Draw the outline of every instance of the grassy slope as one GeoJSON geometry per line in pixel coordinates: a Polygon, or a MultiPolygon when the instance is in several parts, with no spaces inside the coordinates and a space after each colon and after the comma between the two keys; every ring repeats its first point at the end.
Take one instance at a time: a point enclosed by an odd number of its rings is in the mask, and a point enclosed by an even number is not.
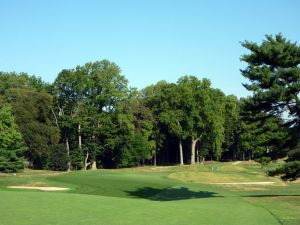
{"type": "Polygon", "coordinates": [[[1,206],[1,224],[69,224],[168,224],[277,224],[276,221],[266,210],[250,205],[235,198],[219,200],[215,198],[209,199],[209,198],[175,201],[167,201],[161,202],[142,199],[133,199],[113,197],[84,195],[55,193],[27,192],[2,192],[1,200],[7,204],[1,206]],[[231,212],[225,210],[229,208],[231,212]]]}
{"type": "Polygon", "coordinates": [[[56,176],[51,174],[39,173],[35,174],[29,173],[15,177],[0,177],[0,224],[79,224],[199,224],[300,224],[300,218],[297,212],[300,210],[299,199],[299,184],[285,186],[277,179],[265,177],[257,165],[235,165],[218,163],[204,166],[160,168],[149,168],[114,170],[108,170],[66,173],[56,176]],[[14,190],[5,188],[9,185],[23,184],[36,183],[40,185],[50,185],[70,187],[70,191],[64,192],[45,192],[30,190],[14,190]],[[249,187],[207,185],[205,181],[214,182],[232,181],[263,181],[275,180],[277,186],[259,188],[249,187]],[[212,172],[212,167],[219,167],[218,172],[212,172]]]}

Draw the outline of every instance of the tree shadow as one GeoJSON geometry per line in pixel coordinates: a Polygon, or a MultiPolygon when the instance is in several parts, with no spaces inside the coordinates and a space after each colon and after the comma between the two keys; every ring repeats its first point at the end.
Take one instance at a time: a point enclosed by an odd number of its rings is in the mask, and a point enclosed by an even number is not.
{"type": "Polygon", "coordinates": [[[224,197],[222,196],[217,196],[215,192],[201,191],[196,191],[188,190],[190,189],[184,187],[176,188],[162,188],[142,187],[144,188],[139,188],[133,191],[125,191],[129,196],[139,198],[143,198],[155,201],[174,201],[179,200],[194,199],[201,198],[220,197],[224,197]]]}

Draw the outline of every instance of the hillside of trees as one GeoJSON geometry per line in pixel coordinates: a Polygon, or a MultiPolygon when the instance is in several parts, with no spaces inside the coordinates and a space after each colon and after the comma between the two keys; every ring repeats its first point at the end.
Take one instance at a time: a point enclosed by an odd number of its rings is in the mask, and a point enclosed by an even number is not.
{"type": "Polygon", "coordinates": [[[206,160],[218,160],[223,161],[260,159],[264,157],[273,160],[286,157],[288,162],[281,168],[271,172],[270,175],[283,174],[283,178],[292,179],[300,176],[300,47],[295,43],[291,43],[280,34],[275,36],[267,36],[261,45],[246,41],[241,44],[249,50],[249,54],[241,56],[241,60],[248,64],[240,73],[250,81],[243,86],[253,93],[251,97],[240,99],[232,95],[226,95],[220,90],[212,87],[209,79],[201,79],[191,75],[183,76],[175,83],[160,81],[141,90],[129,87],[126,78],[116,64],[107,60],[92,62],[70,69],[63,69],[52,84],[46,83],[39,77],[24,73],[0,72],[0,172],[14,172],[26,167],[35,169],[70,170],[131,167],[142,165],[165,165],[202,163],[206,160]]]}

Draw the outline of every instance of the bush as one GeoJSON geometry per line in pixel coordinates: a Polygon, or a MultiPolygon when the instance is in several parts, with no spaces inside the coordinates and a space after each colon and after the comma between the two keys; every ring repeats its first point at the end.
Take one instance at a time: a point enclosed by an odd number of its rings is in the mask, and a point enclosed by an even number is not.
{"type": "Polygon", "coordinates": [[[270,157],[260,157],[262,158],[255,159],[255,161],[261,164],[261,168],[262,168],[269,164],[272,160],[270,157]]]}
{"type": "Polygon", "coordinates": [[[23,151],[25,150],[21,134],[18,130],[17,124],[15,123],[15,119],[12,113],[11,106],[5,105],[0,107],[0,172],[16,172],[24,168],[23,158],[21,156],[23,151]]]}
{"type": "Polygon", "coordinates": [[[83,168],[83,163],[84,159],[83,150],[79,148],[75,148],[70,152],[71,168],[75,170],[79,170],[83,168]]]}
{"type": "Polygon", "coordinates": [[[0,150],[0,172],[10,173],[14,172],[18,172],[18,171],[23,169],[24,168],[24,164],[23,159],[18,157],[12,152],[4,152],[0,150]],[[5,153],[7,154],[4,154],[5,153]]]}
{"type": "Polygon", "coordinates": [[[65,145],[61,144],[59,145],[52,145],[50,148],[49,163],[48,165],[49,169],[57,171],[66,171],[68,168],[68,158],[67,151],[65,145]]]}
{"type": "Polygon", "coordinates": [[[149,141],[143,136],[140,134],[135,134],[129,138],[127,145],[123,148],[122,149],[121,155],[120,162],[118,166],[121,167],[131,167],[138,166],[144,160],[149,158],[151,150],[149,141]]]}
{"type": "Polygon", "coordinates": [[[274,170],[270,171],[268,171],[269,176],[282,175],[281,178],[285,180],[295,180],[300,177],[300,161],[290,161],[292,162],[288,162],[282,166],[274,170]]]}
{"type": "Polygon", "coordinates": [[[300,161],[300,147],[298,147],[294,149],[290,151],[289,150],[287,162],[292,161],[300,161]]]}

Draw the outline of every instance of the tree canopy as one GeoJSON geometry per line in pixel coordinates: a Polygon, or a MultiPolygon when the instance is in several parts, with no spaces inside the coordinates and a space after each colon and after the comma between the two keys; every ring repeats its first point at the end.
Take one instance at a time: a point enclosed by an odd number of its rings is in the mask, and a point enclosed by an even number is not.
{"type": "MultiPolygon", "coordinates": [[[[240,71],[249,82],[243,85],[252,92],[252,96],[240,99],[232,95],[226,95],[220,90],[212,87],[210,80],[192,75],[181,76],[175,83],[160,81],[141,90],[128,87],[128,83],[119,66],[107,60],[91,62],[61,71],[52,84],[46,83],[39,77],[21,73],[13,73],[0,72],[0,93],[2,141],[1,154],[2,171],[15,171],[22,167],[22,156],[26,161],[28,167],[40,169],[67,170],[126,167],[150,164],[180,164],[193,164],[203,162],[208,158],[212,160],[221,160],[252,159],[264,163],[283,157],[289,157],[286,166],[293,166],[293,173],[284,177],[297,177],[299,162],[293,162],[300,159],[300,47],[279,34],[274,36],[267,35],[265,40],[260,44],[247,41],[241,43],[250,53],[241,56],[241,60],[248,65],[240,71]]],[[[287,167],[277,171],[280,173],[288,171],[287,167]]]]}

